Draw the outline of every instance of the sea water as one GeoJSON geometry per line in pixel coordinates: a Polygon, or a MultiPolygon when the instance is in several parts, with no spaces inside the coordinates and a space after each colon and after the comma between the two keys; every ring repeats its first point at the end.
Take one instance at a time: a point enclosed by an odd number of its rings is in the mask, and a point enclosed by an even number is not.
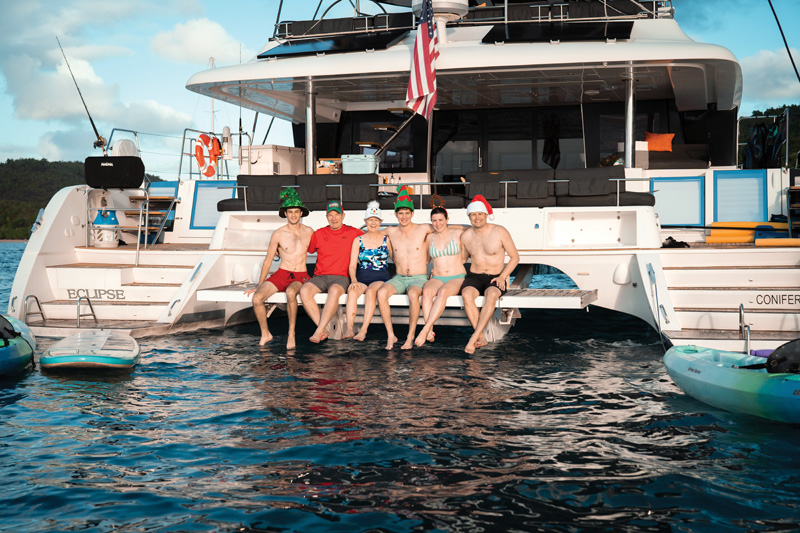
{"type": "MultiPolygon", "coordinates": [[[[36,368],[0,382],[0,531],[287,531],[291,532],[522,531],[792,531],[800,525],[800,432],[797,427],[724,412],[686,397],[671,382],[660,360],[664,351],[658,336],[643,321],[593,307],[587,311],[527,311],[504,340],[467,356],[462,350],[470,332],[466,328],[438,327],[435,344],[410,351],[384,351],[384,330],[374,324],[366,342],[329,340],[318,346],[304,340],[313,332],[307,319],[300,315],[297,351],[285,351],[286,319],[271,321],[277,340],[265,349],[257,347],[258,331],[255,325],[142,339],[143,360],[129,375],[51,374],[36,368]]],[[[0,300],[5,305],[24,244],[0,243],[0,300]]],[[[559,277],[547,276],[535,283],[558,285],[559,277]]],[[[38,356],[52,340],[41,339],[38,356]]]]}

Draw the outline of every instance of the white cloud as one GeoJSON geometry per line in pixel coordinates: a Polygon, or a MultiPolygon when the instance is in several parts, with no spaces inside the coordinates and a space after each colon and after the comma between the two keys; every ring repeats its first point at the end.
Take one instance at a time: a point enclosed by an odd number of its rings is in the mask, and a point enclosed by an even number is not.
{"type": "MultiPolygon", "coordinates": [[[[785,49],[763,50],[752,56],[746,57],[740,60],[744,77],[743,97],[749,101],[757,101],[769,104],[790,104],[800,102],[800,82],[797,77],[785,49]]],[[[792,48],[792,55],[796,58],[800,58],[800,51],[792,48]]]]}
{"type": "MultiPolygon", "coordinates": [[[[0,136],[0,156],[12,158],[25,157],[44,157],[51,160],[80,160],[94,152],[91,147],[95,137],[79,95],[56,41],[59,37],[80,90],[101,135],[107,136],[113,126],[155,133],[175,133],[192,124],[191,115],[152,101],[153,94],[164,95],[162,90],[150,89],[139,65],[155,65],[150,53],[139,46],[159,28],[154,13],[163,18],[174,17],[186,18],[187,13],[203,13],[203,6],[194,0],[129,0],[123,3],[115,3],[104,0],[30,0],[4,4],[0,27],[0,88],[7,96],[2,102],[8,102],[0,112],[0,122],[15,121],[24,126],[28,137],[21,144],[10,134],[0,136]]],[[[221,32],[228,49],[238,48],[228,36],[221,32]]]]}
{"type": "Polygon", "coordinates": [[[247,61],[255,53],[241,47],[240,43],[228,35],[222,26],[216,22],[205,18],[190,20],[184,24],[180,23],[176,24],[172,30],[157,34],[151,41],[152,50],[157,54],[175,61],[197,64],[205,64],[210,57],[214,57],[217,64],[235,64],[241,61],[247,61]]]}

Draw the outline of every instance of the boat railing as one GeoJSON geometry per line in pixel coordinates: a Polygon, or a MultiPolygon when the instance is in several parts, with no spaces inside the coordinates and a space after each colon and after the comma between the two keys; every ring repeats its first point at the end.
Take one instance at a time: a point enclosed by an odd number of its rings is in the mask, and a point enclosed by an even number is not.
{"type": "Polygon", "coordinates": [[[77,328],[81,328],[81,318],[86,317],[90,317],[94,319],[95,324],[99,323],[93,308],[90,298],[86,296],[80,296],[77,301],[77,328]],[[81,313],[81,305],[82,300],[86,300],[86,304],[88,304],[89,309],[89,313],[81,313]]]}
{"type": "Polygon", "coordinates": [[[745,340],[745,348],[744,353],[750,355],[750,336],[751,330],[750,325],[745,322],[744,309],[743,303],[739,305],[739,321],[740,337],[745,340]]]}
{"type": "MultiPolygon", "coordinates": [[[[203,175],[201,170],[194,171],[193,164],[195,160],[195,153],[191,150],[196,146],[199,135],[203,134],[213,136],[219,140],[222,145],[220,138],[222,134],[212,132],[208,132],[189,128],[185,128],[183,134],[181,144],[181,152],[179,160],[178,175],[178,180],[180,183],[183,169],[183,161],[185,157],[189,157],[189,162],[188,179],[192,179],[193,174],[197,174],[199,180],[203,175]],[[190,148],[188,152],[186,151],[187,139],[187,134],[196,133],[197,137],[190,136],[188,139],[190,148]]],[[[226,158],[220,156],[220,162],[214,173],[215,179],[229,179],[230,175],[226,158]],[[225,165],[225,172],[222,171],[222,161],[225,165]]]]}
{"type": "MultiPolygon", "coordinates": [[[[673,18],[672,0],[650,0],[628,1],[617,3],[612,0],[602,2],[602,11],[593,9],[589,6],[563,0],[559,2],[533,0],[524,4],[506,2],[499,5],[470,7],[468,13],[460,19],[446,22],[452,26],[471,26],[526,23],[548,23],[614,21],[661,18],[673,18]]],[[[325,18],[333,7],[342,0],[335,0],[317,19],[317,12],[311,20],[282,21],[280,8],[275,24],[273,39],[279,41],[361,34],[395,30],[414,30],[418,21],[408,12],[381,13],[374,15],[365,15],[359,12],[351,18],[325,18]]]]}
{"type": "MultiPolygon", "coordinates": [[[[138,221],[136,228],[137,233],[134,266],[138,266],[143,242],[146,251],[150,233],[151,199],[148,187],[144,187],[134,190],[141,193],[144,199],[139,206],[138,221]],[[143,230],[148,237],[143,240],[142,236],[143,230]]],[[[93,230],[110,231],[132,230],[134,228],[120,224],[113,225],[101,224],[95,225],[92,221],[91,212],[112,211],[125,211],[126,207],[110,205],[95,207],[89,206],[89,200],[87,196],[87,229],[86,245],[89,246],[93,230]]],[[[170,204],[163,213],[162,219],[152,238],[152,243],[157,242],[164,230],[168,221],[168,215],[174,208],[176,203],[181,201],[179,197],[171,198],[170,204]]]]}
{"type": "Polygon", "coordinates": [[[46,323],[46,317],[40,302],[36,295],[31,294],[26,296],[23,301],[22,312],[22,321],[26,323],[28,322],[28,317],[32,315],[37,315],[41,316],[43,325],[47,324],[46,323]],[[32,299],[39,311],[29,311],[28,301],[32,299]]]}

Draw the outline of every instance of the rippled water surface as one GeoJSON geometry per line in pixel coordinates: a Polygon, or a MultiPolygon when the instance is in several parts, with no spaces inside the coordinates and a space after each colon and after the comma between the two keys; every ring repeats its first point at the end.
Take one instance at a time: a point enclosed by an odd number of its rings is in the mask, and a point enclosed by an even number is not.
{"type": "MultiPolygon", "coordinates": [[[[0,511],[0,530],[7,531],[644,531],[791,531],[800,523],[797,499],[800,488],[800,432],[796,427],[720,411],[685,397],[670,381],[661,362],[663,349],[656,335],[641,321],[592,307],[591,312],[527,312],[503,341],[468,356],[461,351],[469,333],[463,328],[439,328],[435,344],[409,352],[383,350],[383,330],[374,326],[367,342],[329,341],[319,347],[303,341],[293,354],[280,347],[285,340],[286,320],[273,320],[277,345],[259,350],[256,326],[248,326],[142,340],[143,360],[130,375],[44,374],[38,367],[12,379],[0,380],[0,475],[4,496],[0,511]]],[[[23,244],[1,243],[0,248],[0,297],[5,305],[23,244]]],[[[312,333],[305,317],[300,317],[299,339],[312,333]]],[[[50,341],[40,338],[39,355],[50,341]]]]}

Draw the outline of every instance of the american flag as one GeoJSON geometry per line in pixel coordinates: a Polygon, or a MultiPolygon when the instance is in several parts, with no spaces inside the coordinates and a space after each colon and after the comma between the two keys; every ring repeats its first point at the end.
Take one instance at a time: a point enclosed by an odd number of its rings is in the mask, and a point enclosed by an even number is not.
{"type": "Polygon", "coordinates": [[[435,21],[433,17],[432,0],[424,0],[422,6],[412,60],[406,100],[406,105],[416,113],[422,115],[429,120],[437,99],[436,88],[436,82],[435,61],[439,55],[435,21]]]}

